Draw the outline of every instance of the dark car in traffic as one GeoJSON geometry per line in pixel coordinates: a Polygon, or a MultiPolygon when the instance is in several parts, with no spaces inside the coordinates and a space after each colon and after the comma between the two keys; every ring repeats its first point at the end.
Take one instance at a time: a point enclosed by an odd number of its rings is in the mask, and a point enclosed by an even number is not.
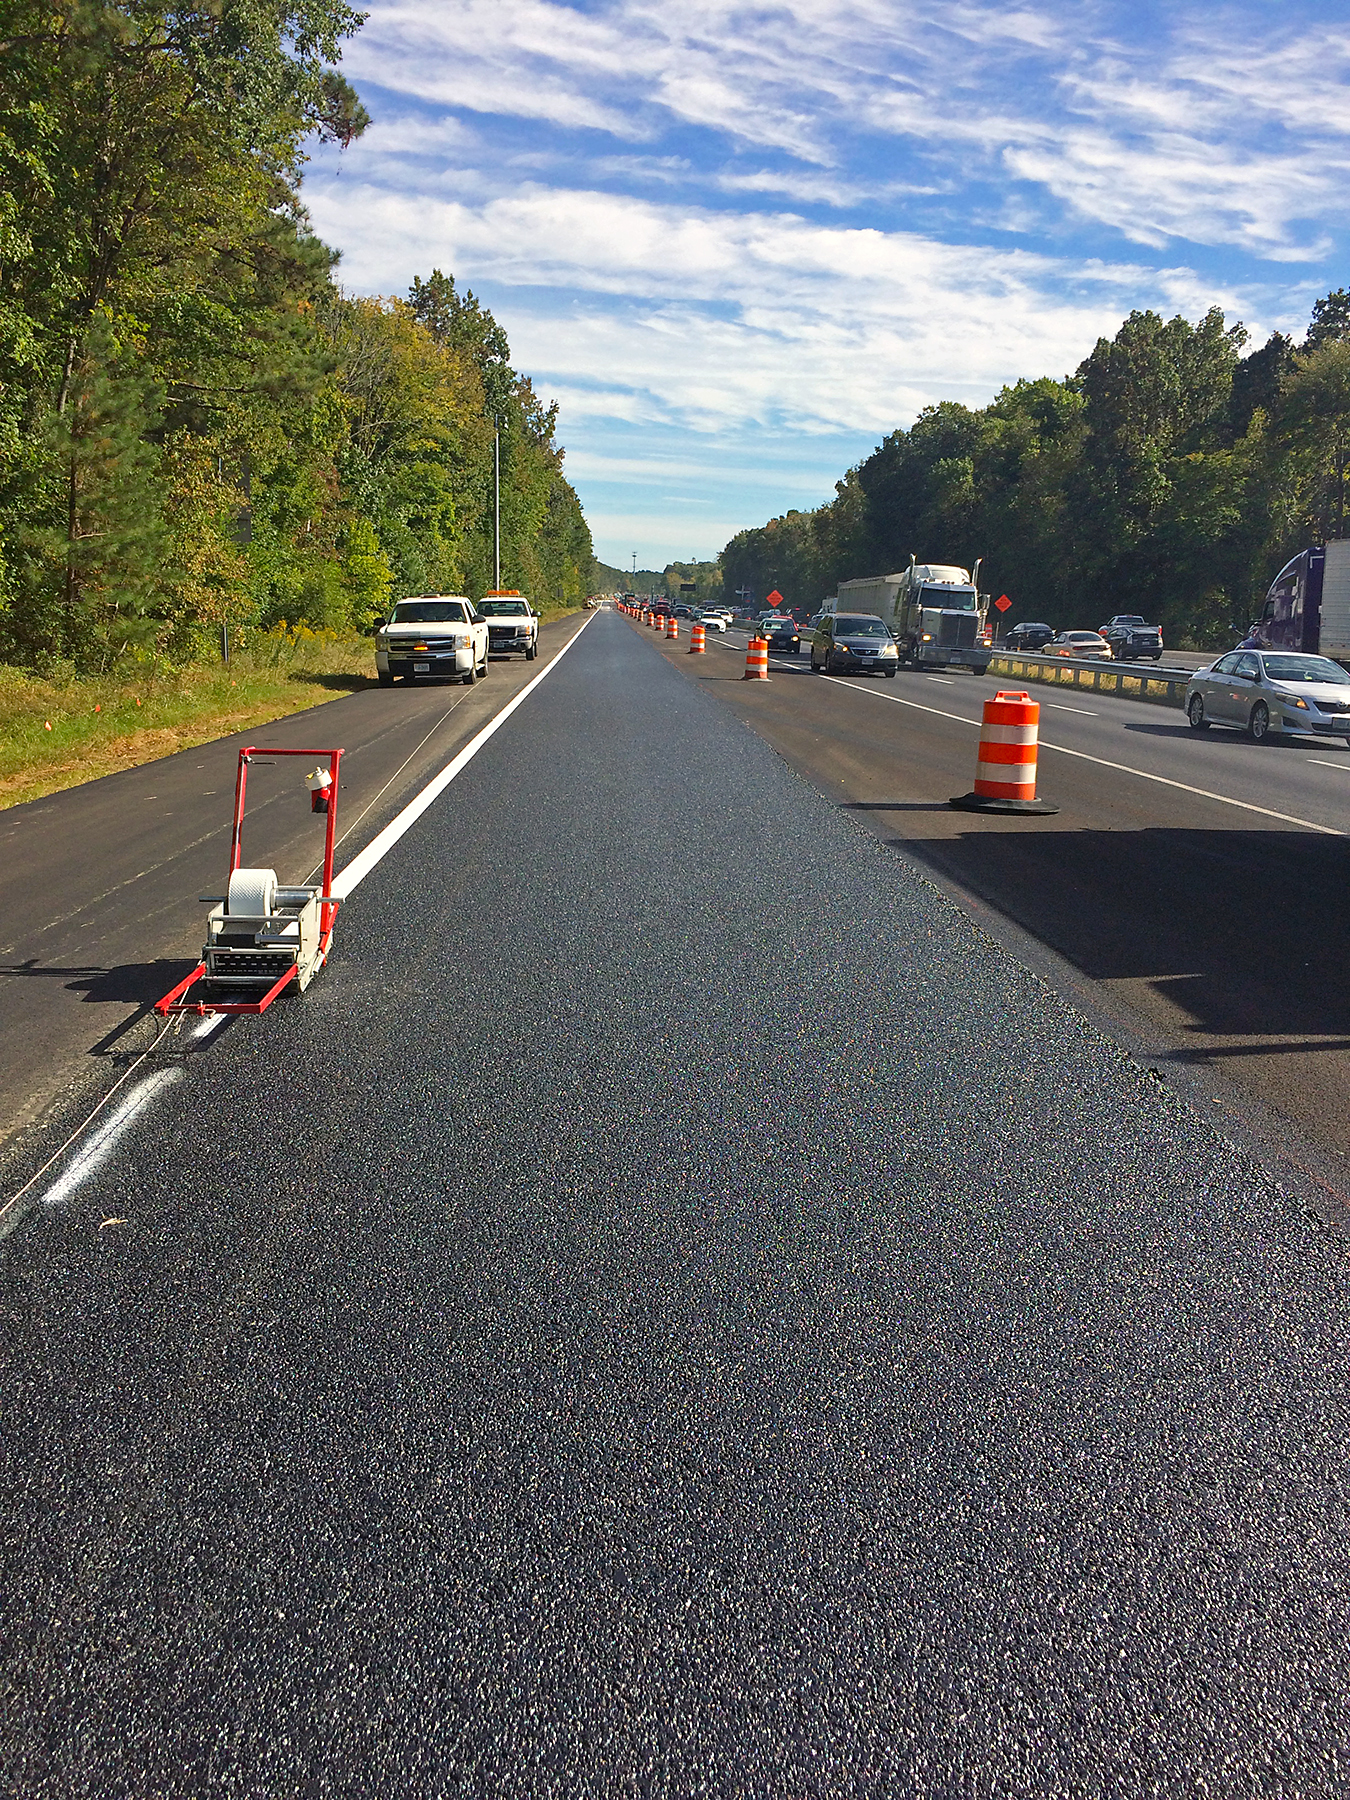
{"type": "Polygon", "coordinates": [[[1161,627],[1147,624],[1142,615],[1115,615],[1108,623],[1099,629],[1099,633],[1111,646],[1114,657],[1118,660],[1145,660],[1160,661],[1163,653],[1163,636],[1161,627]]]}
{"type": "Polygon", "coordinates": [[[800,649],[800,634],[795,621],[789,618],[780,617],[765,622],[761,629],[761,634],[766,640],[771,651],[798,653],[800,649]]]}
{"type": "Polygon", "coordinates": [[[1000,649],[1034,652],[1041,649],[1056,636],[1053,626],[1040,622],[1024,622],[1013,627],[1002,641],[1000,649]]]}

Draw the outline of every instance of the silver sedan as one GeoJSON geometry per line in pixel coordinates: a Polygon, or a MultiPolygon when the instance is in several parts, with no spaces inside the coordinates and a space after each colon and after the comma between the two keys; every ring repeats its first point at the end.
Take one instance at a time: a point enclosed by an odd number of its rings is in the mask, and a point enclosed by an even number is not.
{"type": "Polygon", "coordinates": [[[1350,675],[1339,664],[1321,656],[1290,652],[1234,651],[1193,675],[1186,687],[1186,710],[1190,726],[1199,732],[1216,723],[1246,731],[1256,742],[1266,741],[1274,733],[1288,732],[1319,736],[1342,736],[1350,743],[1350,675]]]}

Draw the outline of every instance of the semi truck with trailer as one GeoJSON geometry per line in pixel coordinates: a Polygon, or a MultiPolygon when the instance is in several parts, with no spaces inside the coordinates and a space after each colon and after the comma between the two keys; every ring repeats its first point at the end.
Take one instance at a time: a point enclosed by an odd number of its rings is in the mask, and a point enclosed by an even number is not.
{"type": "Polygon", "coordinates": [[[1274,649],[1299,651],[1321,655],[1350,666],[1350,539],[1337,539],[1301,552],[1287,563],[1270,586],[1261,615],[1252,628],[1262,644],[1274,649]]]}
{"type": "Polygon", "coordinates": [[[979,561],[972,573],[958,566],[918,564],[912,555],[908,568],[901,573],[841,582],[836,597],[826,603],[826,611],[868,613],[882,617],[898,643],[901,659],[921,667],[966,667],[979,676],[986,673],[992,653],[986,630],[986,607],[978,590],[979,561]]]}

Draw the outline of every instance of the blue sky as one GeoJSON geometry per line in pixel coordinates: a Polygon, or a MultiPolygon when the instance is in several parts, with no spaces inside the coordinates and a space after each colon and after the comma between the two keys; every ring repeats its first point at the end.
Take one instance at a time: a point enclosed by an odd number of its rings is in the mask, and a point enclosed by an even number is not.
{"type": "Polygon", "coordinates": [[[1018,376],[1064,375],[1135,306],[1195,317],[1217,303],[1261,340],[1272,328],[1301,331],[1314,296],[1350,283],[1350,11],[1343,0],[990,5],[974,0],[791,0],[765,7],[704,0],[376,0],[344,63],[376,122],[351,150],[316,154],[305,187],[317,230],[342,252],[341,281],[353,293],[398,293],[437,265],[477,291],[509,331],[514,360],[561,409],[560,436],[601,557],[618,564],[714,555],[735,530],[831,497],[837,476],[926,404],[949,397],[977,406],[1018,376]]]}

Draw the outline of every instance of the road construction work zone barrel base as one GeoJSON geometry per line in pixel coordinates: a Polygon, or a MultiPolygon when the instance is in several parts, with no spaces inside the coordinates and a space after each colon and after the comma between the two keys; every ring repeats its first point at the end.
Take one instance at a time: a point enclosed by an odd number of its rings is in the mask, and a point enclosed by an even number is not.
{"type": "Polygon", "coordinates": [[[973,812],[1025,815],[1046,815],[1057,814],[1060,809],[1058,805],[1041,799],[1029,800],[989,797],[972,792],[962,796],[951,798],[948,804],[955,809],[973,812]]]}

